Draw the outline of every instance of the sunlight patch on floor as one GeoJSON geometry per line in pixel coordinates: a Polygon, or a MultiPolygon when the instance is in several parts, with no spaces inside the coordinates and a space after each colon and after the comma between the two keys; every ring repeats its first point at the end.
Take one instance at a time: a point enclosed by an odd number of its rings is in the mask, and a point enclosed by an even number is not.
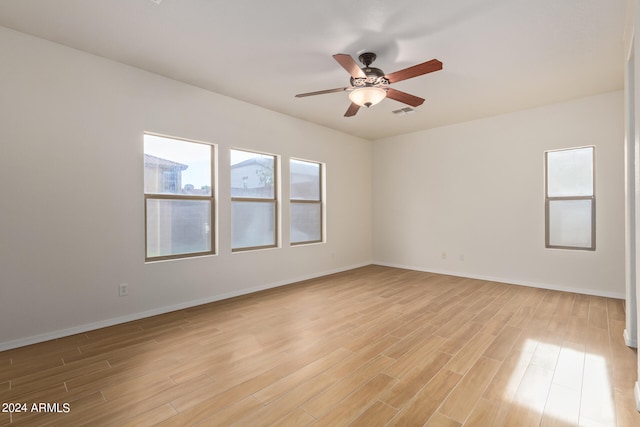
{"type": "Polygon", "coordinates": [[[528,351],[523,351],[506,388],[504,398],[509,401],[513,398],[512,403],[534,412],[542,414],[543,420],[566,423],[570,425],[615,425],[616,419],[614,398],[609,369],[605,358],[599,355],[586,352],[578,348],[564,347],[528,338],[522,347],[528,351]]]}

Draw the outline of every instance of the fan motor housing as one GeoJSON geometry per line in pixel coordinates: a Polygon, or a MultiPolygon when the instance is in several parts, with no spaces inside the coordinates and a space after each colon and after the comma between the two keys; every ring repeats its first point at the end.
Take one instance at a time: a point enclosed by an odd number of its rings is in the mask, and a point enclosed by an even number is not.
{"type": "Polygon", "coordinates": [[[350,80],[351,85],[355,87],[373,86],[377,86],[388,85],[389,81],[385,78],[385,74],[381,69],[373,67],[365,67],[361,70],[366,74],[366,78],[359,77],[357,78],[351,77],[350,80]]]}
{"type": "Polygon", "coordinates": [[[369,52],[364,52],[358,56],[360,62],[365,65],[361,69],[366,76],[367,77],[351,77],[350,82],[352,86],[357,87],[375,86],[377,87],[389,85],[389,81],[385,78],[385,74],[381,69],[374,67],[370,67],[377,57],[375,53],[369,52]]]}
{"type": "Polygon", "coordinates": [[[378,77],[383,77],[385,74],[381,69],[373,67],[364,67],[366,68],[362,68],[363,72],[367,75],[367,77],[373,76],[378,77]]]}

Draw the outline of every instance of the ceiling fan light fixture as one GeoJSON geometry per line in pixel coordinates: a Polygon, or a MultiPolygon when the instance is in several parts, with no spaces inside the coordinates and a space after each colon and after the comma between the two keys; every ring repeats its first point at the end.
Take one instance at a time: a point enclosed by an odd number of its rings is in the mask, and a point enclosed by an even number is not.
{"type": "Polygon", "coordinates": [[[383,100],[386,96],[386,91],[381,88],[372,86],[368,86],[355,89],[349,93],[349,98],[353,103],[358,105],[362,107],[369,107],[375,105],[383,100]]]}
{"type": "Polygon", "coordinates": [[[423,104],[425,99],[388,87],[391,84],[443,69],[441,61],[434,59],[386,75],[381,69],[369,66],[376,58],[375,53],[365,52],[358,57],[365,67],[361,68],[349,54],[340,53],[332,56],[350,75],[350,86],[313,92],[298,94],[294,96],[300,97],[348,91],[351,103],[343,116],[352,118],[362,106],[369,107],[380,102],[386,97],[415,108],[423,104]]]}

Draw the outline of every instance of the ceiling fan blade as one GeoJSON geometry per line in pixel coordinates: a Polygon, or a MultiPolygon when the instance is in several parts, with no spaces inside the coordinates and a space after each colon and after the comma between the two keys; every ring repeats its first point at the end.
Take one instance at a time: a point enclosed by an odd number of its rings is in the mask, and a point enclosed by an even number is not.
{"type": "Polygon", "coordinates": [[[387,98],[388,98],[404,103],[413,107],[418,107],[424,103],[425,99],[391,88],[387,88],[387,98]]]}
{"type": "Polygon", "coordinates": [[[432,72],[437,71],[442,69],[442,62],[436,59],[432,59],[432,60],[410,67],[394,72],[385,76],[390,83],[394,83],[411,78],[422,75],[432,72]]]}
{"type": "Polygon", "coordinates": [[[347,54],[336,54],[332,57],[354,78],[366,78],[366,74],[362,70],[351,56],[347,54]]]}
{"type": "Polygon", "coordinates": [[[344,117],[350,117],[355,116],[358,111],[360,107],[360,106],[354,103],[351,103],[351,104],[347,110],[344,115],[344,117]]]}
{"type": "Polygon", "coordinates": [[[330,93],[342,92],[351,89],[351,87],[342,87],[344,88],[339,88],[324,90],[306,93],[298,94],[294,96],[296,97],[304,97],[318,95],[330,93]]]}

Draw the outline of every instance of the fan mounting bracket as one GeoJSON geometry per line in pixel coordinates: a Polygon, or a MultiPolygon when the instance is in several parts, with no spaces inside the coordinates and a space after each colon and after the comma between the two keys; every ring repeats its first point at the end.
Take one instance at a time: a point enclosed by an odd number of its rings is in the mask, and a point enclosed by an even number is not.
{"type": "Polygon", "coordinates": [[[370,52],[365,52],[361,54],[360,53],[359,58],[360,62],[364,64],[366,66],[364,67],[369,67],[375,60],[378,56],[374,53],[370,52]]]}

